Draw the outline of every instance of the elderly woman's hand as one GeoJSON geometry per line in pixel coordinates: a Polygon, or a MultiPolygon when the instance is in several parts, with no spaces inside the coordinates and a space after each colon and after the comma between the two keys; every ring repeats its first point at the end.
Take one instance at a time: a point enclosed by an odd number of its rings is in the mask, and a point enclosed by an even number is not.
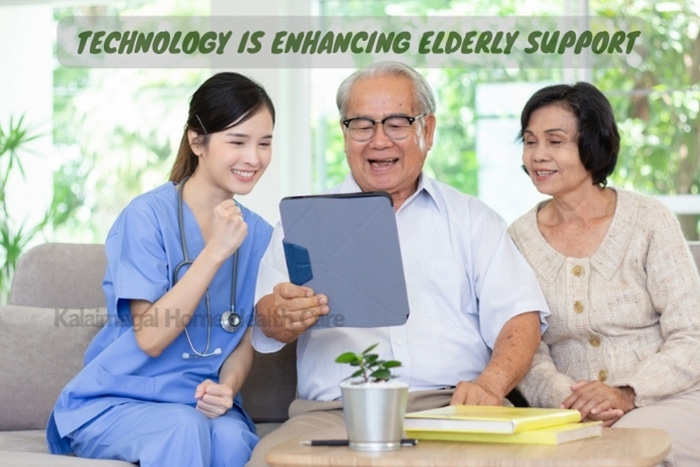
{"type": "Polygon", "coordinates": [[[571,386],[572,394],[564,400],[561,406],[563,408],[578,410],[581,414],[582,420],[589,421],[601,420],[605,426],[610,426],[626,413],[635,408],[634,401],[635,394],[633,389],[629,387],[615,387],[607,385],[599,381],[580,381],[571,386]]]}

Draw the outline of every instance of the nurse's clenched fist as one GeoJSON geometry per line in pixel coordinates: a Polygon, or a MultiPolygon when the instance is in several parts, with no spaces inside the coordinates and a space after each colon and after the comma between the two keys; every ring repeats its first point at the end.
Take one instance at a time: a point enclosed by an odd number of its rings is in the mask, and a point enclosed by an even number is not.
{"type": "Polygon", "coordinates": [[[198,385],[195,392],[195,398],[197,401],[196,408],[209,418],[215,418],[224,414],[233,407],[233,390],[228,386],[223,384],[215,383],[208,379],[198,385]]]}
{"type": "Polygon", "coordinates": [[[209,239],[207,243],[222,261],[231,256],[243,242],[247,234],[247,225],[243,218],[242,212],[233,199],[227,199],[215,207],[211,220],[209,239]]]}

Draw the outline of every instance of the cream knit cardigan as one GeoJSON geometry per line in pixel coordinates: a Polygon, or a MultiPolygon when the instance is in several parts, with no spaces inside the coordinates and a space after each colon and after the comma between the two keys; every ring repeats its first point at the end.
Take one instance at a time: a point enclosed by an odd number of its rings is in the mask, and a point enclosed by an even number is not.
{"type": "Polygon", "coordinates": [[[696,266],[673,213],[657,200],[617,188],[617,202],[615,214],[601,245],[590,258],[565,257],[548,244],[538,229],[536,217],[540,204],[516,221],[509,229],[511,236],[536,273],[552,314],[531,368],[519,388],[532,406],[557,407],[571,393],[570,385],[579,380],[600,380],[612,386],[630,386],[636,391],[636,406],[646,406],[666,397],[700,389],[700,280],[696,266]]]}

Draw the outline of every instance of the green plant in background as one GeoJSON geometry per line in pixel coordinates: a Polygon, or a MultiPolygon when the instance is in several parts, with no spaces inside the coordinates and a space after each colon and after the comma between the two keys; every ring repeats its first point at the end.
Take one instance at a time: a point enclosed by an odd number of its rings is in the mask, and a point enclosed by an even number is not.
{"type": "Polygon", "coordinates": [[[25,221],[19,222],[11,217],[11,202],[8,191],[9,181],[15,177],[25,178],[25,173],[21,158],[23,154],[31,153],[30,144],[46,135],[26,125],[24,114],[18,117],[10,116],[6,125],[0,124],[0,265],[0,305],[7,302],[13,272],[20,257],[31,244],[36,242],[39,235],[46,237],[46,234],[55,232],[56,228],[72,219],[83,204],[83,198],[74,190],[82,184],[84,177],[70,171],[70,164],[63,164],[53,173],[52,196],[51,203],[38,221],[29,226],[25,221]]]}
{"type": "MultiPolygon", "coordinates": [[[[475,128],[478,120],[491,117],[478,114],[475,89],[481,84],[502,83],[553,83],[587,79],[600,88],[612,102],[622,138],[619,159],[611,180],[613,185],[652,195],[700,195],[700,12],[698,0],[671,0],[660,2],[649,0],[592,0],[584,3],[589,16],[613,19],[620,30],[634,30],[640,23],[647,25],[643,39],[636,44],[632,53],[615,55],[614,66],[593,68],[589,77],[582,78],[567,71],[550,67],[513,69],[498,66],[469,68],[458,66],[425,72],[416,57],[417,69],[433,79],[438,100],[436,142],[426,162],[426,172],[464,192],[479,196],[479,170],[481,164],[477,157],[475,128]]],[[[478,0],[436,0],[429,2],[414,0],[376,0],[372,2],[326,0],[320,3],[321,15],[354,16],[408,16],[441,15],[522,17],[568,15],[565,4],[572,7],[582,2],[551,2],[535,0],[529,2],[478,0]]],[[[335,120],[327,131],[328,150],[316,152],[325,158],[328,182],[321,185],[321,190],[338,182],[344,161],[336,148],[342,148],[342,137],[335,120]]],[[[686,239],[693,240],[700,238],[700,213],[678,215],[686,239]]],[[[503,137],[515,139],[515,134],[503,137]]],[[[518,114],[507,117],[519,118],[518,114]]]]}
{"type": "Polygon", "coordinates": [[[37,139],[40,135],[36,134],[30,134],[29,130],[24,127],[24,115],[21,115],[17,120],[11,115],[6,129],[0,124],[0,164],[0,204],[0,208],[5,216],[8,214],[6,202],[6,195],[5,190],[10,174],[15,168],[24,176],[24,169],[18,155],[21,147],[30,142],[37,139]]]}
{"type": "Polygon", "coordinates": [[[4,301],[9,290],[11,275],[21,254],[29,242],[47,224],[48,214],[37,224],[28,228],[23,223],[17,227],[9,215],[7,186],[11,175],[17,173],[24,178],[25,174],[20,156],[22,152],[27,150],[26,145],[42,136],[27,128],[24,122],[24,114],[17,118],[10,116],[7,126],[0,125],[0,257],[2,261],[2,267],[0,271],[0,302],[4,301]]]}
{"type": "MultiPolygon", "coordinates": [[[[103,243],[108,230],[121,210],[137,195],[162,184],[166,181],[180,142],[189,99],[200,83],[213,74],[210,69],[172,69],[165,73],[160,69],[131,69],[67,68],[57,63],[53,76],[54,93],[53,108],[53,144],[56,155],[62,162],[61,169],[54,172],[54,194],[57,199],[55,214],[74,212],[62,216],[60,228],[54,227],[52,241],[103,243]]],[[[155,11],[164,16],[205,16],[209,14],[209,2],[189,2],[185,0],[129,0],[125,2],[104,2],[91,6],[75,5],[62,6],[54,8],[54,20],[71,24],[77,17],[134,16],[152,16],[155,11]]]]}
{"type": "Polygon", "coordinates": [[[359,369],[345,379],[361,377],[363,382],[371,382],[388,381],[396,376],[391,374],[391,369],[401,366],[401,362],[394,360],[379,360],[378,354],[370,353],[378,344],[374,344],[363,351],[362,353],[358,354],[351,352],[346,352],[338,356],[335,361],[337,363],[348,364],[359,369]]]}
{"type": "MultiPolygon", "coordinates": [[[[642,19],[649,26],[644,39],[630,56],[617,57],[617,67],[594,70],[593,82],[606,91],[615,111],[622,138],[619,159],[616,170],[611,179],[614,184],[652,194],[700,195],[700,9],[697,1],[676,1],[654,2],[646,0],[598,0],[590,3],[592,11],[600,16],[618,17],[622,11],[626,16],[618,19],[621,29],[628,28],[625,17],[642,19]]],[[[699,234],[700,214],[679,215],[679,220],[687,240],[698,240],[699,234]]]]}

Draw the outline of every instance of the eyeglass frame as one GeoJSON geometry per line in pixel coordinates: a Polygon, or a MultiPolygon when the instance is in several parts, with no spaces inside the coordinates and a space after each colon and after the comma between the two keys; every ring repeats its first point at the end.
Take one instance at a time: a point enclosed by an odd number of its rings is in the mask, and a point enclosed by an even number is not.
{"type": "MultiPolygon", "coordinates": [[[[384,128],[384,123],[391,118],[405,118],[409,123],[408,127],[412,127],[413,123],[418,119],[427,115],[426,113],[421,113],[414,116],[402,115],[390,115],[381,120],[376,120],[366,117],[355,117],[343,120],[341,122],[348,131],[351,132],[349,125],[352,121],[359,120],[365,120],[373,123],[372,133],[368,139],[360,140],[350,137],[357,142],[366,142],[371,140],[376,135],[376,124],[380,122],[386,135],[386,131],[384,128]]],[[[399,139],[395,139],[388,135],[386,136],[393,141],[401,141],[409,135],[399,139]]]]}

